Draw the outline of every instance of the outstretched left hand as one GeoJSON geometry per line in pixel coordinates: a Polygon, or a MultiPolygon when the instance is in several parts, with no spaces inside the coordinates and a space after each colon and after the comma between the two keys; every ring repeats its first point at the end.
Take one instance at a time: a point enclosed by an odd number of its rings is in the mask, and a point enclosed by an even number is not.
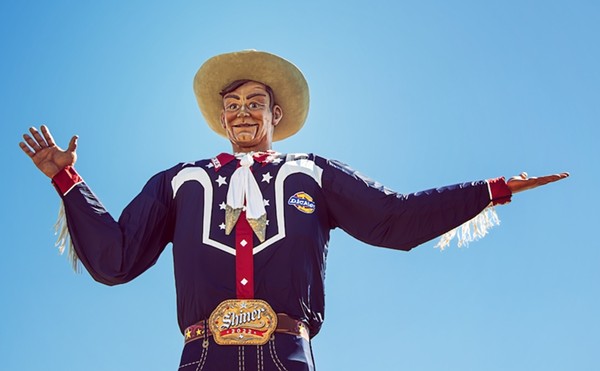
{"type": "Polygon", "coordinates": [[[528,177],[527,173],[523,172],[518,176],[513,177],[508,180],[507,185],[513,194],[516,193],[531,189],[554,182],[567,178],[570,174],[566,172],[562,173],[538,177],[528,177]]]}

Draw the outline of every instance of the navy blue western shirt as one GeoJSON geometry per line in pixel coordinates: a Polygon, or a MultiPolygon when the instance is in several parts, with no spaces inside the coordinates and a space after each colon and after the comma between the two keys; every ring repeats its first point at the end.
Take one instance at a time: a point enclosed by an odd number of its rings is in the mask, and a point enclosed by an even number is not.
{"type": "MultiPolygon", "coordinates": [[[[263,243],[254,236],[253,246],[255,298],[267,301],[275,311],[309,323],[311,337],[318,333],[324,318],[324,287],[325,267],[330,231],[338,227],[367,244],[407,251],[454,228],[476,216],[493,201],[488,181],[458,184],[411,194],[396,193],[361,175],[342,163],[310,154],[281,154],[272,152],[267,161],[253,163],[251,170],[262,193],[267,217],[266,237],[263,243]]],[[[207,317],[222,300],[236,298],[235,265],[235,235],[225,233],[225,202],[231,176],[238,166],[237,159],[225,163],[217,158],[179,164],[152,177],[137,197],[126,207],[117,222],[105,209],[99,200],[71,167],[53,179],[63,198],[69,232],[78,257],[94,279],[109,286],[129,282],[153,265],[168,243],[172,243],[177,296],[178,319],[181,330],[207,317]]]]}

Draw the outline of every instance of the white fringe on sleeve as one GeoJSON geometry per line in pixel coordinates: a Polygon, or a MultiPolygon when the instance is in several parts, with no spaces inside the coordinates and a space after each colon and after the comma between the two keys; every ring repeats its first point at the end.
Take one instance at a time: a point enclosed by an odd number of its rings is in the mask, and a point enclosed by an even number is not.
{"type": "Polygon", "coordinates": [[[63,202],[61,201],[57,220],[54,226],[55,235],[59,235],[58,236],[54,246],[58,248],[59,253],[62,255],[67,247],[68,253],[67,257],[73,269],[76,273],[80,273],[80,268],[79,259],[75,250],[72,243],[67,224],[66,216],[63,202]]]}
{"type": "Polygon", "coordinates": [[[481,239],[487,234],[489,229],[500,224],[500,221],[494,207],[489,206],[472,219],[441,236],[439,242],[434,247],[443,250],[450,245],[451,241],[457,236],[457,244],[459,248],[472,242],[481,239]]]}

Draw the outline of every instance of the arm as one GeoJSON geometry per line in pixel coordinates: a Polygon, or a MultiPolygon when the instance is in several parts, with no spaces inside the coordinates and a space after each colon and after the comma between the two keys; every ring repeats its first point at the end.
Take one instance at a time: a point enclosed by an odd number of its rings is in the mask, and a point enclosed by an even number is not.
{"type": "MultiPolygon", "coordinates": [[[[323,186],[334,227],[340,227],[359,240],[374,245],[404,250],[409,250],[418,245],[450,231],[477,216],[482,216],[483,220],[476,220],[479,230],[475,239],[485,235],[486,229],[494,225],[494,220],[488,220],[490,215],[479,214],[490,205],[504,204],[510,202],[512,194],[563,179],[570,175],[564,173],[529,179],[525,173],[518,177],[513,177],[506,184],[502,178],[453,185],[405,195],[396,193],[361,175],[347,166],[338,162],[319,159],[324,169],[323,186]]],[[[437,245],[442,247],[450,241],[437,245]]]]}
{"type": "Polygon", "coordinates": [[[409,250],[460,225],[476,216],[492,203],[507,203],[510,199],[510,192],[502,179],[495,180],[494,184],[505,192],[496,192],[496,196],[491,195],[490,184],[486,181],[457,184],[405,195],[394,192],[363,176],[342,163],[321,159],[323,169],[323,186],[333,227],[340,227],[359,240],[373,245],[404,250],[409,250]]]}
{"type": "Polygon", "coordinates": [[[109,285],[113,285],[127,282],[135,278],[154,264],[165,247],[172,240],[172,227],[170,213],[170,183],[165,172],[156,174],[145,186],[140,194],[125,208],[118,221],[114,220],[99,200],[73,168],[65,168],[53,178],[53,183],[63,200],[69,232],[77,255],[92,277],[99,282],[109,285]]]}
{"type": "Polygon", "coordinates": [[[24,138],[28,145],[21,141],[20,146],[42,172],[51,178],[64,203],[68,228],[76,252],[83,264],[95,280],[110,285],[126,282],[134,278],[153,265],[165,246],[171,239],[172,228],[169,222],[170,188],[164,172],[151,179],[140,194],[128,205],[117,222],[105,209],[98,199],[73,168],[76,158],[77,136],[73,137],[66,152],[57,147],[48,129],[42,125],[41,134],[34,128],[29,129],[32,136],[25,134],[24,138]]]}

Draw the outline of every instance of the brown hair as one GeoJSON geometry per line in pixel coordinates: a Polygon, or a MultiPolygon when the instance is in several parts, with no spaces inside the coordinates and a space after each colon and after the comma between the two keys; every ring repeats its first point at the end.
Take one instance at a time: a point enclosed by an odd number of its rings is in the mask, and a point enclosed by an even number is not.
{"type": "Polygon", "coordinates": [[[223,97],[227,94],[235,90],[241,86],[249,82],[257,82],[263,84],[267,93],[268,93],[270,100],[269,107],[272,113],[275,103],[274,93],[270,86],[260,82],[248,79],[239,79],[241,80],[236,80],[232,82],[226,86],[221,90],[219,94],[223,97]]]}

